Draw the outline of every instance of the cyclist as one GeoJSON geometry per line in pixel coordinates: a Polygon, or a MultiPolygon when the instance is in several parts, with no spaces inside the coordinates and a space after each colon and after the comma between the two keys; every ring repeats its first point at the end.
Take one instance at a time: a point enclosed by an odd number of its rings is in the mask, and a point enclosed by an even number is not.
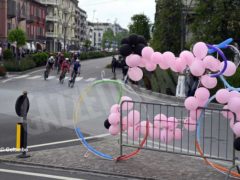
{"type": "Polygon", "coordinates": [[[60,72],[62,64],[63,63],[65,59],[63,54],[61,53],[58,59],[58,74],[60,72]]]}
{"type": "Polygon", "coordinates": [[[61,71],[62,71],[60,75],[59,80],[62,84],[63,83],[66,73],[70,71],[70,62],[69,58],[66,58],[63,62],[61,66],[61,71]]]}
{"type": "Polygon", "coordinates": [[[71,76],[71,81],[73,78],[74,72],[75,74],[76,75],[80,75],[80,68],[81,66],[79,58],[78,60],[77,58],[73,65],[73,68],[71,76]]]}
{"type": "Polygon", "coordinates": [[[53,66],[55,62],[55,60],[53,56],[50,56],[47,61],[46,66],[47,71],[48,70],[53,69],[53,66]]]}

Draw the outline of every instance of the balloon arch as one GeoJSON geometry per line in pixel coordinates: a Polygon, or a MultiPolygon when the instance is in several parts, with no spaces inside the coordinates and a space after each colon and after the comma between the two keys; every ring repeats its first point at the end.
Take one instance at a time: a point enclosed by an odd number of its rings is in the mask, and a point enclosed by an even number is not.
{"type": "MultiPolygon", "coordinates": [[[[240,137],[240,88],[236,88],[230,85],[225,78],[232,76],[236,73],[237,67],[233,62],[228,60],[221,49],[229,48],[239,53],[238,49],[229,44],[234,40],[230,38],[217,45],[212,45],[201,42],[197,42],[193,47],[192,51],[185,50],[180,53],[179,57],[176,57],[172,52],[168,51],[163,53],[155,52],[152,48],[148,46],[143,37],[135,35],[132,35],[128,38],[122,40],[122,46],[120,49],[120,54],[126,57],[126,63],[129,67],[128,76],[132,81],[140,81],[143,77],[143,68],[150,72],[154,71],[158,67],[163,70],[169,69],[176,73],[183,74],[187,71],[194,76],[199,78],[202,86],[197,88],[194,95],[185,99],[184,104],[185,108],[190,112],[184,123],[195,124],[191,131],[197,131],[197,141],[196,146],[200,154],[203,156],[201,148],[198,142],[200,142],[200,135],[201,121],[203,121],[202,113],[201,112],[196,115],[196,112],[199,107],[206,107],[215,99],[219,103],[224,105],[222,109],[227,109],[231,111],[231,114],[223,113],[223,116],[228,119],[232,130],[236,137],[240,137]],[[225,88],[218,90],[215,95],[210,95],[209,89],[212,89],[216,87],[218,82],[217,78],[223,83],[225,88]],[[213,53],[217,53],[221,58],[212,56],[213,53]]],[[[111,108],[108,119],[104,123],[105,128],[109,129],[109,133],[112,135],[118,135],[120,131],[120,105],[122,101],[131,101],[132,97],[122,96],[120,92],[119,96],[120,96],[118,104],[114,104],[111,108]]],[[[82,142],[88,150],[103,158],[111,160],[123,160],[128,159],[138,153],[140,149],[122,157],[114,158],[113,157],[98,151],[92,147],[85,141],[84,137],[79,128],[76,128],[76,132],[82,142]]],[[[180,129],[176,126],[171,124],[178,124],[178,120],[175,118],[168,118],[163,114],[157,114],[154,119],[155,121],[160,118],[165,118],[169,125],[165,127],[168,130],[175,129],[176,133],[174,138],[178,139],[181,138],[183,129],[180,129]]],[[[138,125],[141,129],[141,126],[146,127],[144,135],[145,137],[140,144],[142,147],[148,135],[151,134],[150,127],[157,126],[157,124],[152,124],[148,121],[143,122],[135,121],[138,125]]],[[[214,168],[222,172],[227,173],[228,169],[212,162],[203,157],[206,162],[214,168]]],[[[128,113],[129,123],[135,118],[135,120],[141,115],[135,110],[128,113]]],[[[240,148],[240,138],[236,138],[235,141],[236,149],[240,148]]],[[[123,130],[126,130],[126,120],[122,119],[122,124],[123,130]]],[[[233,177],[240,178],[239,174],[235,172],[230,172],[233,177]]],[[[115,83],[120,84],[118,81],[106,81],[106,80],[101,83],[115,83]]],[[[128,128],[132,128],[137,124],[133,124],[128,128]]],[[[124,103],[122,107],[124,111],[124,103]]]]}

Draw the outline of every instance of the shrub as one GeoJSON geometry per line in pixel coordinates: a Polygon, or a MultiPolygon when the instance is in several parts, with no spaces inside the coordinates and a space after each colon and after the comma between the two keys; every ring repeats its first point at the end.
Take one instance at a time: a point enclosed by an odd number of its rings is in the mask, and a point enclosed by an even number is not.
{"type": "Polygon", "coordinates": [[[4,66],[7,70],[8,71],[16,72],[17,71],[23,71],[36,67],[36,63],[30,58],[32,57],[27,57],[22,59],[18,62],[19,61],[6,61],[4,62],[4,66]]]}
{"type": "Polygon", "coordinates": [[[48,58],[48,54],[44,52],[39,52],[33,55],[32,56],[33,61],[35,62],[37,67],[40,66],[42,66],[46,64],[48,58]]]}
{"type": "Polygon", "coordinates": [[[13,52],[9,49],[7,49],[3,51],[3,59],[6,60],[12,60],[13,58],[13,52]]]}
{"type": "Polygon", "coordinates": [[[1,66],[0,67],[0,76],[5,76],[6,75],[6,71],[5,67],[1,66]]]}

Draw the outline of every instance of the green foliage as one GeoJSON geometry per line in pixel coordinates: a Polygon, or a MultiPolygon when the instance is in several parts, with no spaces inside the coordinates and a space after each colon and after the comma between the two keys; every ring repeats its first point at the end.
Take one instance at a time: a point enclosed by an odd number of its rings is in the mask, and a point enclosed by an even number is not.
{"type": "Polygon", "coordinates": [[[20,47],[25,45],[26,43],[26,36],[25,32],[21,29],[17,29],[19,28],[15,29],[14,29],[9,32],[8,36],[8,40],[12,43],[16,42],[17,43],[17,47],[20,47]]]}
{"type": "Polygon", "coordinates": [[[12,60],[13,58],[13,54],[11,50],[9,49],[7,49],[3,51],[3,59],[6,60],[12,60]]]}
{"type": "Polygon", "coordinates": [[[130,34],[126,31],[122,31],[124,32],[120,32],[115,35],[115,41],[117,42],[118,46],[119,47],[120,47],[121,41],[122,39],[128,37],[129,35],[130,34]]]}
{"type": "Polygon", "coordinates": [[[148,17],[146,15],[142,14],[137,14],[131,17],[131,21],[132,21],[129,26],[130,34],[136,34],[144,36],[147,41],[151,40],[150,39],[150,21],[148,17]]]}
{"type": "Polygon", "coordinates": [[[6,68],[0,65],[0,76],[5,76],[6,74],[6,68]]]}
{"type": "Polygon", "coordinates": [[[86,52],[80,53],[80,59],[83,60],[98,58],[110,56],[116,53],[114,52],[110,52],[96,51],[89,51],[91,52],[86,52]]]}
{"type": "Polygon", "coordinates": [[[64,52],[64,57],[66,58],[70,58],[71,57],[71,53],[69,52],[64,52]]]}
{"type": "Polygon", "coordinates": [[[36,66],[41,66],[46,65],[47,60],[48,58],[48,54],[44,52],[39,52],[33,55],[32,56],[33,61],[36,63],[36,66]]]}
{"type": "Polygon", "coordinates": [[[239,21],[240,13],[239,9],[240,5],[240,1],[238,0],[210,0],[207,1],[197,0],[197,5],[195,10],[196,14],[191,28],[194,34],[193,39],[194,42],[198,41],[202,41],[214,44],[221,42],[226,39],[230,37],[236,40],[239,39],[240,31],[240,25],[239,21]]]}
{"type": "Polygon", "coordinates": [[[27,57],[25,58],[24,58],[20,61],[8,61],[4,62],[4,66],[7,70],[8,71],[16,72],[19,71],[23,71],[36,67],[36,63],[30,58],[32,57],[27,57]]]}
{"type": "Polygon", "coordinates": [[[103,34],[102,41],[102,45],[103,49],[108,48],[110,48],[112,43],[113,42],[115,37],[114,38],[114,34],[112,30],[112,28],[111,30],[110,28],[106,30],[103,34]]]}
{"type": "Polygon", "coordinates": [[[156,1],[156,7],[155,20],[153,34],[153,39],[151,43],[151,45],[154,49],[154,50],[163,52],[168,51],[175,52],[173,53],[178,54],[180,52],[181,48],[181,5],[182,7],[181,1],[177,0],[160,0],[156,1]]]}
{"type": "Polygon", "coordinates": [[[91,46],[91,41],[87,39],[84,41],[84,47],[88,50],[91,46]]]}

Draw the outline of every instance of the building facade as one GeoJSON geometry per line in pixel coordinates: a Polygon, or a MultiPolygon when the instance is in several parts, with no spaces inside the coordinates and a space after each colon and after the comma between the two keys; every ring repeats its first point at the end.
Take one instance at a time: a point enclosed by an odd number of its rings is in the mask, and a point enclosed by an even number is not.
{"type": "Polygon", "coordinates": [[[32,0],[9,0],[5,1],[5,0],[0,3],[0,8],[2,15],[3,13],[3,18],[0,19],[1,26],[0,27],[0,40],[4,48],[9,48],[15,44],[10,44],[7,40],[7,36],[9,31],[13,29],[19,28],[26,32],[27,40],[27,44],[24,48],[30,51],[34,51],[38,50],[40,51],[44,50],[45,46],[45,17],[46,7],[40,3],[36,1],[32,0]]]}
{"type": "Polygon", "coordinates": [[[53,51],[57,51],[68,50],[70,46],[75,44],[78,39],[75,36],[75,29],[76,25],[75,22],[76,10],[78,6],[78,0],[38,0],[38,1],[47,6],[46,25],[46,46],[47,50],[53,52],[53,51]]]}

